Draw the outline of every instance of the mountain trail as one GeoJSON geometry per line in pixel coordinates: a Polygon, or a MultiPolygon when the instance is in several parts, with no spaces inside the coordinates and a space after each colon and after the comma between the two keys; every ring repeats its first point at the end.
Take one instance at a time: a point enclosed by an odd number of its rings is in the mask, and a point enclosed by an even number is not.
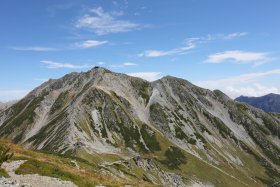
{"type": "Polygon", "coordinates": [[[17,161],[7,162],[3,163],[1,167],[7,171],[10,177],[11,178],[0,178],[0,187],[19,187],[17,186],[24,187],[76,187],[78,186],[69,181],[64,181],[56,178],[44,176],[41,176],[37,174],[33,174],[19,175],[15,174],[15,170],[19,168],[20,166],[26,162],[26,160],[19,160],[17,161]]]}

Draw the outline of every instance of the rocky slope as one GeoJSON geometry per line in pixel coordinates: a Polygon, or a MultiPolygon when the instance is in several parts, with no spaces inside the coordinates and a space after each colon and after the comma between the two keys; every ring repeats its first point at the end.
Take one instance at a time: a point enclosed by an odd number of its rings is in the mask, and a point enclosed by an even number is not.
{"type": "Polygon", "coordinates": [[[279,167],[280,163],[280,122],[279,117],[241,103],[235,102],[218,90],[212,91],[198,87],[185,80],[169,76],[153,82],[148,82],[144,80],[122,74],[115,73],[103,68],[96,67],[86,73],[71,73],[58,80],[50,80],[34,90],[17,103],[0,113],[0,137],[7,139],[30,148],[53,152],[78,157],[91,162],[98,162],[102,168],[111,175],[117,178],[128,176],[144,180],[156,185],[179,186],[195,185],[206,186],[264,186],[280,179],[279,167]]]}
{"type": "Polygon", "coordinates": [[[259,108],[267,112],[273,112],[280,113],[280,95],[271,93],[267,95],[259,97],[253,97],[241,96],[235,99],[237,101],[241,102],[246,103],[254,107],[259,108]]]}

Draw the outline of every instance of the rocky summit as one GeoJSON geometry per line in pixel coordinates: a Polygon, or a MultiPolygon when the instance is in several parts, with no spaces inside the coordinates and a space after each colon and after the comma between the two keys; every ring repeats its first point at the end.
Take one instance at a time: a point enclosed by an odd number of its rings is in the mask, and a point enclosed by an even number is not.
{"type": "Polygon", "coordinates": [[[87,72],[77,73],[71,73],[59,79],[51,79],[35,89],[21,100],[0,112],[0,137],[32,149],[50,152],[78,158],[90,162],[99,164],[101,171],[117,179],[133,178],[144,181],[151,185],[168,186],[264,186],[270,185],[280,180],[280,117],[275,114],[270,114],[261,110],[233,100],[218,90],[212,91],[198,87],[185,80],[169,76],[164,77],[154,82],[150,82],[123,74],[115,73],[100,67],[96,67],[87,72]]]}

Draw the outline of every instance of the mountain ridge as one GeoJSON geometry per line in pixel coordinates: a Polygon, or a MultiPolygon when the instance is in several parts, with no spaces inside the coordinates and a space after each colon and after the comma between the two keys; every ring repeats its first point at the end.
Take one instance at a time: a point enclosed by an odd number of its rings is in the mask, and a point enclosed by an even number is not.
{"type": "Polygon", "coordinates": [[[0,137],[5,138],[29,148],[55,152],[61,154],[74,156],[88,160],[96,160],[96,155],[103,155],[103,158],[98,162],[114,175],[120,177],[117,171],[121,171],[139,178],[144,178],[154,184],[162,185],[167,182],[170,186],[186,186],[195,182],[219,186],[264,186],[280,179],[279,164],[279,118],[249,106],[234,101],[219,90],[212,91],[198,87],[183,79],[167,76],[152,82],[122,74],[112,72],[104,68],[96,67],[87,72],[68,74],[59,79],[51,79],[33,90],[24,98],[9,108],[0,113],[0,137]],[[105,160],[113,156],[119,163],[118,167],[114,164],[110,165],[105,160]],[[212,170],[212,174],[208,175],[207,169],[212,170]],[[200,168],[208,168],[204,171],[198,171],[200,168]],[[259,168],[259,172],[255,172],[253,168],[259,168]],[[174,157],[182,158],[174,161],[174,157]],[[216,181],[217,176],[222,179],[216,181]]]}
{"type": "Polygon", "coordinates": [[[237,101],[247,103],[252,106],[259,108],[267,112],[275,112],[280,113],[280,95],[278,94],[271,93],[263,96],[257,97],[255,97],[241,96],[235,99],[237,101]]]}

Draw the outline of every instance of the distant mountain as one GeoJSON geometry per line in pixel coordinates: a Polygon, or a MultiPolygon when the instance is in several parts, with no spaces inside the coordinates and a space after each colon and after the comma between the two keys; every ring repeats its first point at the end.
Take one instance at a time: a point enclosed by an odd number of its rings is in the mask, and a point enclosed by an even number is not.
{"type": "Polygon", "coordinates": [[[0,102],[0,110],[3,110],[5,107],[5,103],[0,102]]]}
{"type": "Polygon", "coordinates": [[[0,137],[29,148],[62,154],[66,156],[77,157],[99,165],[100,173],[104,173],[117,179],[132,179],[143,180],[154,186],[198,186],[257,187],[269,185],[280,180],[280,121],[279,116],[270,114],[250,106],[233,100],[218,90],[212,91],[198,87],[185,80],[169,76],[164,77],[154,82],[150,82],[123,74],[115,73],[103,68],[96,67],[87,72],[77,73],[71,73],[59,79],[51,79],[35,89],[15,104],[0,113],[0,137]]]}
{"type": "Polygon", "coordinates": [[[3,110],[4,110],[8,108],[14,104],[15,103],[17,102],[15,101],[12,101],[8,102],[4,102],[6,103],[0,102],[0,111],[3,110]]]}
{"type": "Polygon", "coordinates": [[[245,103],[249,103],[248,104],[257,108],[259,108],[267,112],[275,112],[280,113],[280,95],[271,93],[267,95],[259,97],[251,97],[241,96],[235,99],[237,101],[245,103]]]}

